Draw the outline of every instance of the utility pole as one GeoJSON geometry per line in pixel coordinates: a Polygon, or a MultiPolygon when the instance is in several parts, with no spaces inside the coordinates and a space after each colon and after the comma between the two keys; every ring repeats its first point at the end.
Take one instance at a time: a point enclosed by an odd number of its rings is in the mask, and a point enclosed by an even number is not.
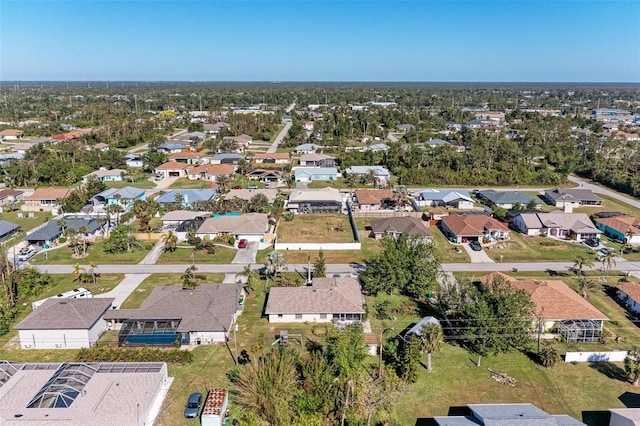
{"type": "Polygon", "coordinates": [[[542,329],[542,320],[544,309],[545,308],[542,308],[540,314],[540,315],[538,318],[538,323],[537,349],[539,355],[540,353],[541,333],[542,329]]]}

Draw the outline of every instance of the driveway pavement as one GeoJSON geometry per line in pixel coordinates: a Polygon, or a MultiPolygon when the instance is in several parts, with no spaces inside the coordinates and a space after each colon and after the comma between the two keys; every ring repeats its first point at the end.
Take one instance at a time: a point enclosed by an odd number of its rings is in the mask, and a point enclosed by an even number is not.
{"type": "Polygon", "coordinates": [[[111,297],[116,298],[112,304],[115,307],[120,307],[127,298],[146,278],[150,276],[150,274],[125,274],[124,279],[111,291],[94,296],[100,298],[109,298],[111,297]]]}
{"type": "Polygon", "coordinates": [[[256,264],[256,257],[258,250],[259,242],[255,242],[248,242],[247,247],[243,249],[238,249],[235,257],[232,262],[234,264],[256,264]]]}
{"type": "Polygon", "coordinates": [[[461,245],[469,255],[471,259],[471,263],[495,263],[487,254],[484,250],[479,251],[475,251],[471,249],[468,243],[462,243],[461,245]]]}
{"type": "Polygon", "coordinates": [[[155,264],[163,252],[164,250],[164,241],[159,239],[151,250],[139,263],[145,265],[151,265],[155,264]]]}

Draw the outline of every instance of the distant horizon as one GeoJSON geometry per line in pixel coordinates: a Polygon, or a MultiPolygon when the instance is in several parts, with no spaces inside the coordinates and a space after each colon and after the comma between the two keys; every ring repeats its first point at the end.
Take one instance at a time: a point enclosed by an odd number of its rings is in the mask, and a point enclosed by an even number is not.
{"type": "Polygon", "coordinates": [[[640,83],[640,36],[637,19],[640,14],[640,2],[627,0],[595,0],[586,2],[565,0],[476,1],[460,0],[407,1],[403,0],[343,0],[337,1],[291,0],[271,1],[83,0],[29,1],[0,0],[0,81],[53,82],[81,81],[88,82],[195,82],[244,83],[253,82],[400,83],[487,84],[527,83],[640,83]]]}

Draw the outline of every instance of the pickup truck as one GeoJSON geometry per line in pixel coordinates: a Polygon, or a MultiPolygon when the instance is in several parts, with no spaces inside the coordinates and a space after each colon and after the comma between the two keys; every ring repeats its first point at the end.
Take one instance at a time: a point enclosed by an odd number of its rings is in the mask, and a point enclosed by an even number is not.
{"type": "Polygon", "coordinates": [[[37,249],[34,247],[25,247],[20,250],[17,255],[17,260],[21,262],[25,262],[27,261],[36,254],[37,254],[37,249]]]}

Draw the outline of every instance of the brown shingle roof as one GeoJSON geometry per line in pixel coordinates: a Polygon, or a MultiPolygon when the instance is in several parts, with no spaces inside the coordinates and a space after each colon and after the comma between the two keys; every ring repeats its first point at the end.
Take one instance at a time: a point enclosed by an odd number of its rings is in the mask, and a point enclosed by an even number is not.
{"type": "Polygon", "coordinates": [[[355,195],[359,205],[377,205],[381,204],[383,200],[389,200],[393,198],[393,192],[389,190],[360,189],[355,190],[355,195]]]}
{"type": "MultiPolygon", "coordinates": [[[[596,221],[613,229],[621,233],[625,234],[631,229],[640,227],[640,217],[637,217],[625,215],[623,216],[618,216],[607,218],[601,218],[596,220],[596,221]]],[[[634,229],[634,232],[637,232],[637,229],[634,229]]]]}
{"type": "Polygon", "coordinates": [[[169,159],[199,159],[203,157],[204,156],[196,152],[190,151],[183,151],[185,152],[174,153],[169,156],[169,159]]]}
{"type": "Polygon", "coordinates": [[[1,131],[0,132],[0,136],[19,136],[24,134],[24,131],[15,129],[6,129],[1,131]]]}
{"type": "Polygon", "coordinates": [[[263,234],[267,231],[268,226],[268,215],[260,213],[249,213],[238,216],[223,216],[207,218],[197,231],[196,234],[216,234],[220,233],[239,234],[254,234],[258,235],[263,234]]]}
{"type": "Polygon", "coordinates": [[[56,188],[51,187],[47,188],[39,188],[35,190],[33,194],[27,197],[24,197],[24,200],[48,200],[65,199],[71,192],[71,188],[56,188]]]}
{"type": "Polygon", "coordinates": [[[296,287],[272,287],[269,292],[267,305],[265,310],[265,314],[294,314],[317,313],[364,313],[364,302],[359,283],[356,278],[314,278],[312,286],[296,287]]]}
{"type": "Polygon", "coordinates": [[[5,189],[7,190],[0,190],[0,200],[13,196],[16,197],[24,193],[22,192],[24,191],[9,189],[5,189]]]}
{"type": "Polygon", "coordinates": [[[485,229],[507,229],[506,225],[490,217],[483,214],[477,215],[450,215],[442,218],[442,220],[457,236],[478,235],[483,235],[485,229]]]}
{"type": "Polygon", "coordinates": [[[190,174],[194,175],[202,173],[206,173],[211,176],[224,175],[232,175],[235,173],[235,169],[233,165],[227,164],[206,164],[195,167],[191,170],[190,174]]]}
{"type": "Polygon", "coordinates": [[[202,331],[228,331],[229,327],[238,308],[239,297],[243,291],[243,284],[202,284],[198,290],[184,290],[178,286],[157,286],[138,309],[110,310],[105,314],[104,319],[182,319],[177,330],[181,332],[202,331]]]}
{"type": "Polygon", "coordinates": [[[528,280],[518,280],[503,273],[495,272],[481,278],[484,283],[491,282],[494,276],[501,276],[508,280],[514,288],[521,289],[529,294],[535,306],[535,312],[536,316],[540,316],[545,320],[591,319],[592,320],[609,320],[606,316],[562,281],[558,280],[543,281],[530,279],[528,280]]]}
{"type": "Polygon", "coordinates": [[[640,304],[640,287],[637,283],[629,282],[625,282],[618,284],[618,290],[622,291],[630,297],[630,298],[640,304]]]}
{"type": "Polygon", "coordinates": [[[188,167],[187,164],[179,162],[174,161],[170,161],[165,163],[164,163],[156,167],[155,170],[182,170],[188,167]]]}
{"type": "Polygon", "coordinates": [[[413,217],[395,217],[373,221],[371,224],[372,231],[375,233],[387,233],[424,236],[433,236],[430,231],[420,219],[413,217]]]}
{"type": "Polygon", "coordinates": [[[111,306],[114,298],[65,299],[53,298],[46,301],[36,310],[35,310],[13,328],[20,330],[49,329],[89,329],[96,323],[111,306]]]}

